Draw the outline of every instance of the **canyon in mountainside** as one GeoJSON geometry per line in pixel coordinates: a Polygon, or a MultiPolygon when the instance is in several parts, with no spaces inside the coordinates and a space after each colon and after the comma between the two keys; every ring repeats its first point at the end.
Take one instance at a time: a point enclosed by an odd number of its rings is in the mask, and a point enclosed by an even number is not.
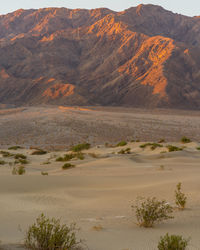
{"type": "Polygon", "coordinates": [[[12,13],[0,16],[0,103],[4,104],[25,105],[48,104],[65,105],[89,105],[118,106],[175,108],[200,109],[200,17],[189,17],[173,13],[158,6],[150,5],[140,5],[121,12],[115,12],[105,8],[90,10],[80,9],[72,10],[64,8],[50,8],[35,10],[18,10],[12,13]]]}

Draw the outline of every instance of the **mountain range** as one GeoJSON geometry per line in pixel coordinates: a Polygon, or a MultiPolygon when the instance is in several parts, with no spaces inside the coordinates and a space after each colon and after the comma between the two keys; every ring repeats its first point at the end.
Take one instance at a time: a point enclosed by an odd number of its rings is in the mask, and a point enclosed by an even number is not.
{"type": "Polygon", "coordinates": [[[105,8],[89,10],[83,9],[50,8],[25,10],[21,9],[14,12],[0,16],[0,103],[6,104],[23,105],[49,104],[64,105],[89,105],[122,106],[160,108],[200,109],[200,17],[189,17],[173,13],[155,5],[140,5],[121,12],[115,12],[105,8]]]}

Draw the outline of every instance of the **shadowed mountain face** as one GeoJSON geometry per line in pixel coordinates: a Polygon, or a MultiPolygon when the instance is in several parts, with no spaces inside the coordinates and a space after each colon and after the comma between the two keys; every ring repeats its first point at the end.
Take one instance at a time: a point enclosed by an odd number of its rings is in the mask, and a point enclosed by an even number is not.
{"type": "Polygon", "coordinates": [[[122,12],[116,12],[106,9],[84,10],[80,9],[74,10],[62,8],[53,8],[34,10],[20,10],[0,17],[0,103],[5,103],[21,105],[28,104],[32,105],[45,103],[54,104],[81,105],[117,105],[145,107],[156,107],[177,108],[200,109],[200,17],[187,17],[169,12],[158,6],[150,5],[140,5],[135,8],[131,8],[122,12]]]}

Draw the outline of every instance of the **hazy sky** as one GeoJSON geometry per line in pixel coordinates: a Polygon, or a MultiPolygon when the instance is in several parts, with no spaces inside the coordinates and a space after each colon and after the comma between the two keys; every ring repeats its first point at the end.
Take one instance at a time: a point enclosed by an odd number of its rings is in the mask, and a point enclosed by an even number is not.
{"type": "Polygon", "coordinates": [[[109,8],[113,10],[123,10],[132,6],[136,6],[141,3],[147,4],[148,3],[164,6],[163,7],[174,12],[184,14],[189,16],[200,15],[200,0],[147,0],[142,1],[136,0],[1,0],[0,10],[0,14],[5,14],[13,11],[20,8],[27,9],[33,8],[52,7],[56,7],[79,8],[86,8],[88,9],[100,7],[105,7],[109,8]]]}

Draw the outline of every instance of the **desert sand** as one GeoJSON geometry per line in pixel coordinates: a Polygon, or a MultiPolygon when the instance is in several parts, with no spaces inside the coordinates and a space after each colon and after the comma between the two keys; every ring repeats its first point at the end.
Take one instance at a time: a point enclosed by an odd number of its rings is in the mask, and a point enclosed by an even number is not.
{"type": "Polygon", "coordinates": [[[169,143],[162,143],[164,147],[153,150],[149,147],[141,148],[142,142],[130,142],[125,147],[107,147],[103,145],[95,146],[88,150],[83,151],[85,160],[71,160],[75,167],[67,170],[62,169],[63,162],[56,162],[56,158],[65,154],[67,150],[59,151],[50,151],[44,155],[31,155],[34,149],[27,148],[15,150],[1,149],[14,154],[19,153],[26,155],[29,162],[26,166],[26,172],[23,176],[12,175],[12,171],[14,159],[0,156],[0,160],[5,160],[6,164],[0,166],[0,205],[1,209],[0,218],[1,223],[0,230],[0,237],[3,249],[22,249],[16,245],[23,243],[24,233],[29,225],[33,223],[36,217],[42,213],[52,217],[61,218],[63,223],[75,222],[80,229],[78,237],[85,239],[88,249],[93,250],[151,250],[156,249],[159,238],[167,232],[181,235],[191,238],[189,249],[200,249],[200,198],[199,194],[200,186],[200,169],[199,165],[200,157],[200,151],[196,149],[200,144],[195,142],[185,144],[177,143],[171,143],[180,147],[184,147],[183,151],[169,152],[166,147],[169,143]],[[174,211],[174,218],[149,229],[137,227],[135,215],[131,208],[138,196],[149,197],[155,197],[166,200],[175,207],[174,192],[177,182],[182,182],[184,192],[188,197],[187,208],[183,211],[174,211]],[[126,148],[131,147],[131,153],[126,155],[117,153],[122,149],[126,148]],[[48,176],[42,176],[41,171],[48,172],[48,176]]]}

